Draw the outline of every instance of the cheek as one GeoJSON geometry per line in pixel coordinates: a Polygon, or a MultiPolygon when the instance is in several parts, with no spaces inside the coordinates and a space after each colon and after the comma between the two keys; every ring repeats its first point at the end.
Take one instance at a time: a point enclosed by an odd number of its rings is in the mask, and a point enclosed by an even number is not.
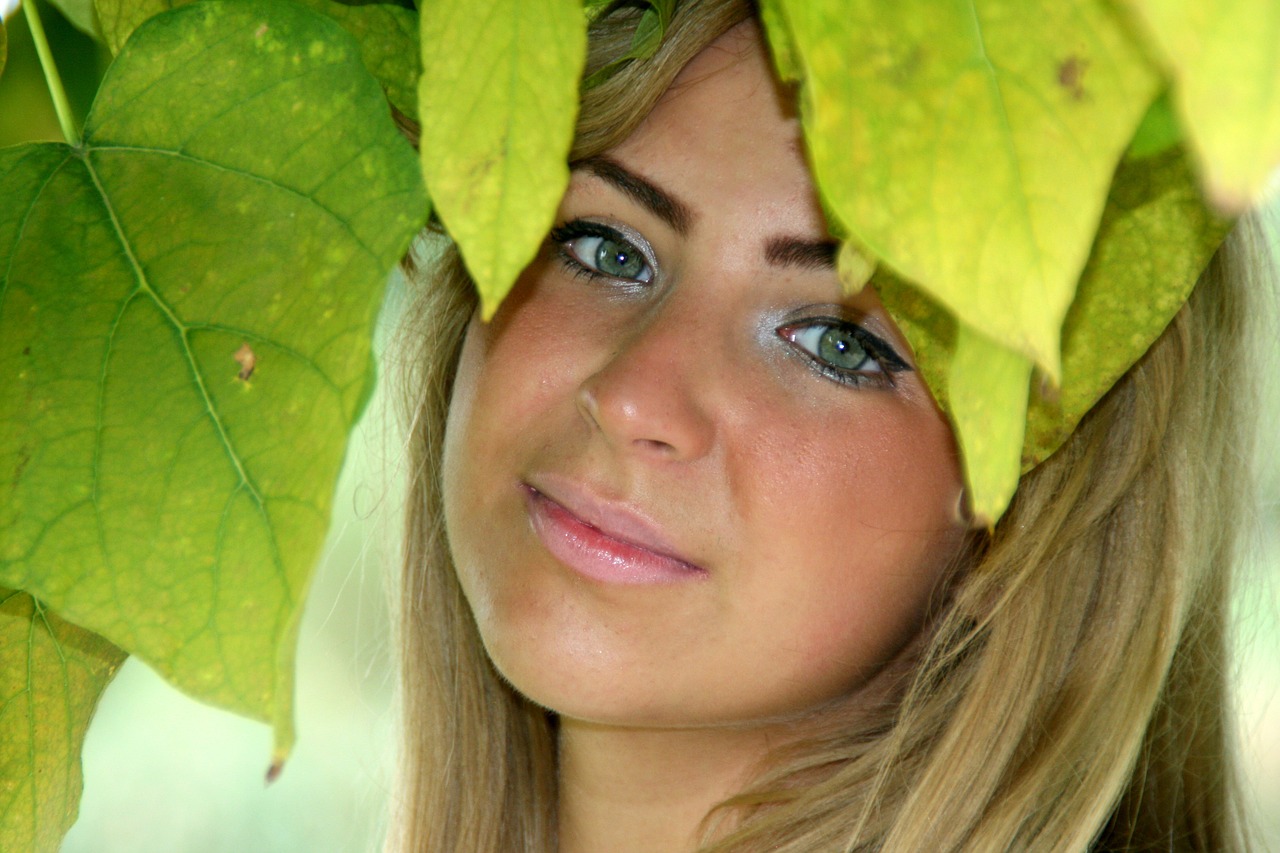
{"type": "Polygon", "coordinates": [[[965,529],[954,520],[962,485],[949,431],[935,411],[871,402],[855,417],[829,420],[818,411],[801,418],[757,434],[753,452],[742,457],[737,479],[759,495],[744,530],[771,532],[747,542],[743,552],[759,554],[763,568],[753,580],[753,600],[765,603],[773,624],[758,633],[758,655],[769,637],[779,643],[780,667],[811,679],[814,690],[833,696],[846,692],[897,654],[918,633],[945,572],[962,541],[965,529]]]}

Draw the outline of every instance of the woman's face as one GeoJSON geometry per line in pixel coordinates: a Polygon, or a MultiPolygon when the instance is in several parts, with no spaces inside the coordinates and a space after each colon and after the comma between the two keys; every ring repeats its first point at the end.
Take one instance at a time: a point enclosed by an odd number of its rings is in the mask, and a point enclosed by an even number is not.
{"type": "Polygon", "coordinates": [[[870,289],[845,297],[832,263],[833,249],[801,148],[798,125],[774,80],[756,28],[744,24],[695,57],[636,133],[605,156],[576,167],[551,237],[490,324],[472,322],[461,358],[446,437],[444,479],[448,535],[460,580],[489,654],[502,674],[532,700],[572,718],[621,725],[698,726],[773,721],[864,689],[914,638],[964,530],[956,520],[962,485],[949,428],[922,383],[899,332],[870,289]]]}

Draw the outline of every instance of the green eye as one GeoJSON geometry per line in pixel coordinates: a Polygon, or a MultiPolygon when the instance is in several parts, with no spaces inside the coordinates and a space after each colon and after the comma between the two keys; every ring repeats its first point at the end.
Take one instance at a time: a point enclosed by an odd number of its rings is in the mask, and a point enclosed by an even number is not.
{"type": "Polygon", "coordinates": [[[889,374],[910,370],[909,365],[898,356],[889,345],[859,326],[840,320],[821,318],[783,326],[777,330],[778,335],[809,357],[824,374],[840,382],[851,384],[867,381],[889,381],[889,374]]]}
{"type": "Polygon", "coordinates": [[[880,372],[880,365],[873,360],[850,330],[840,327],[816,327],[822,329],[818,334],[816,353],[819,358],[835,367],[846,370],[859,371],[880,372]]]}
{"type": "Polygon", "coordinates": [[[653,280],[653,270],[645,254],[635,245],[614,229],[597,223],[579,221],[553,230],[551,236],[554,241],[560,244],[563,257],[572,265],[578,267],[581,272],[626,281],[647,283],[653,280]]]}
{"type": "MultiPolygon", "coordinates": [[[[594,255],[595,267],[602,273],[615,277],[639,280],[646,270],[647,265],[641,253],[628,243],[604,237],[585,237],[578,241],[588,244],[595,243],[594,255]]],[[[589,247],[583,246],[584,251],[589,247]]]]}

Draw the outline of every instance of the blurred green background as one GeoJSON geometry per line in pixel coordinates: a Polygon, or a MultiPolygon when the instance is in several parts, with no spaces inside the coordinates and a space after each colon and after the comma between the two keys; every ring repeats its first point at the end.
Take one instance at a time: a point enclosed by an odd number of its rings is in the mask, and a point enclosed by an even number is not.
{"type": "MultiPolygon", "coordinates": [[[[85,790],[79,820],[64,843],[63,853],[353,853],[380,850],[394,784],[396,719],[387,587],[397,559],[403,456],[389,404],[379,393],[354,435],[338,488],[331,533],[310,592],[300,638],[298,688],[298,745],[281,778],[270,787],[263,783],[272,745],[268,727],[199,704],[172,690],[140,662],[128,661],[103,697],[84,749],[85,790]]],[[[1270,304],[1269,344],[1256,387],[1263,433],[1260,454],[1264,494],[1241,590],[1237,698],[1242,726],[1240,753],[1248,774],[1263,850],[1280,851],[1280,547],[1280,321],[1280,304],[1270,304]]],[[[25,23],[20,14],[8,20],[9,59],[0,81],[0,145],[62,138],[25,23]]],[[[74,109],[82,119],[110,57],[45,3],[38,4],[74,109]]],[[[399,282],[394,282],[382,325],[383,340],[397,313],[399,282]]],[[[1280,216],[1280,201],[1271,206],[1273,229],[1280,216]]],[[[1280,232],[1271,231],[1280,256],[1280,232]]]]}

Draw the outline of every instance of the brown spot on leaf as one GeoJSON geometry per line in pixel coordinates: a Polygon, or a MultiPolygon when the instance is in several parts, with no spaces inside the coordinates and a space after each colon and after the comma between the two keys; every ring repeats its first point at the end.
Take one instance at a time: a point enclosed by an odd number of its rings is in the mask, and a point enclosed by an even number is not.
{"type": "Polygon", "coordinates": [[[1056,404],[1060,398],[1061,390],[1047,375],[1040,375],[1037,389],[1038,395],[1042,401],[1051,405],[1056,404]]]}
{"type": "Polygon", "coordinates": [[[247,382],[253,374],[256,366],[256,355],[250,345],[246,342],[234,353],[234,358],[241,368],[237,376],[239,380],[247,382]]]}
{"type": "Polygon", "coordinates": [[[254,34],[256,39],[260,39],[269,31],[269,27],[266,23],[262,23],[257,29],[254,34]]]}
{"type": "Polygon", "coordinates": [[[1070,94],[1073,100],[1080,101],[1085,97],[1086,91],[1083,84],[1083,79],[1090,62],[1074,55],[1070,55],[1059,64],[1057,72],[1057,83],[1070,94]]]}

